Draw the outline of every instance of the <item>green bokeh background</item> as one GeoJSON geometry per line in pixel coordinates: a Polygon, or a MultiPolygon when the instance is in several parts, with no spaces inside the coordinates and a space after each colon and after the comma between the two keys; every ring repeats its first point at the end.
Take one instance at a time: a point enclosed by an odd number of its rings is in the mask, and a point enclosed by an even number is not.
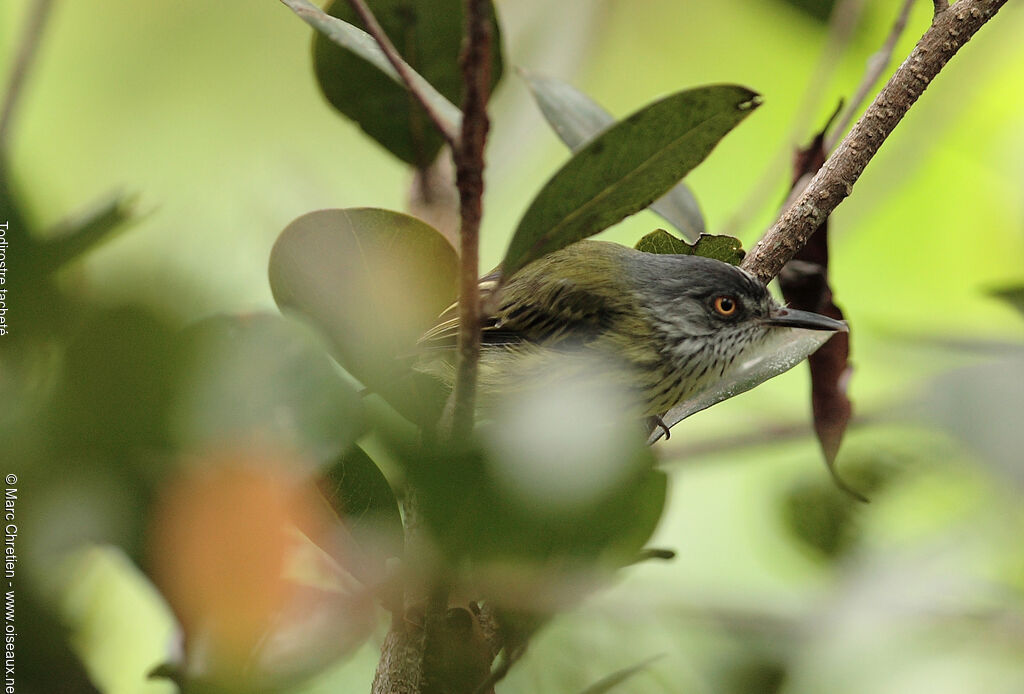
{"type": "MultiPolygon", "coordinates": [[[[662,652],[664,656],[618,690],[625,692],[768,691],[777,663],[787,664],[784,692],[1014,692],[1024,683],[1024,518],[1021,437],[1005,433],[1021,420],[1019,356],[1003,374],[1011,399],[968,388],[945,399],[924,394],[949,391],[947,371],[984,364],[1024,342],[1021,313],[988,294],[995,287],[1024,283],[1024,41],[1024,11],[1011,2],[942,72],[880,152],[832,221],[833,285],[851,325],[855,373],[850,389],[857,411],[872,420],[853,429],[839,458],[840,469],[899,470],[868,506],[852,509],[857,538],[838,561],[828,561],[795,537],[785,520],[786,498],[797,488],[817,489],[836,508],[847,508],[828,482],[813,439],[807,433],[755,447],[685,456],[688,450],[775,427],[805,424],[809,416],[806,370],[799,369],[681,424],[659,450],[671,475],[670,506],[653,544],[678,549],[678,559],[628,569],[620,584],[553,622],[499,692],[576,692],[609,672],[662,652]],[[994,466],[968,413],[1006,435],[994,454],[1017,472],[994,466]]],[[[310,29],[274,0],[95,0],[57,3],[14,131],[11,166],[31,216],[43,228],[113,188],[139,192],[146,219],[62,272],[61,281],[72,293],[100,305],[139,301],[182,324],[214,314],[274,310],[265,271],[271,246],[287,222],[312,209],[368,205],[403,210],[411,176],[404,166],[330,109],[317,91],[310,63],[310,29]]],[[[829,51],[824,23],[782,0],[499,1],[508,64],[570,80],[620,117],[677,88],[717,82],[743,83],[763,94],[766,102],[689,177],[713,233],[735,232],[748,248],[771,221],[785,190],[794,120],[804,122],[803,140],[861,80],[866,59],[884,42],[897,3],[871,0],[831,78],[815,88],[811,107],[800,106],[816,68],[829,51]],[[777,175],[773,190],[735,226],[736,215],[771,166],[777,175]]],[[[104,692],[169,692],[168,684],[143,683],[140,674],[160,660],[171,629],[168,614],[144,579],[117,553],[100,547],[67,560],[64,611],[74,630],[73,643],[104,692]]],[[[496,265],[528,201],[568,155],[532,104],[524,83],[509,71],[493,102],[481,269],[496,265]]],[[[302,692],[368,691],[379,643],[373,641],[302,692]]],[[[8,65],[27,2],[0,3],[0,64],[8,65]]],[[[645,211],[602,235],[629,244],[663,222],[645,211]]],[[[930,19],[931,3],[917,2],[894,57],[905,56],[930,19]]],[[[17,293],[11,288],[8,318],[18,324],[17,293]]]]}

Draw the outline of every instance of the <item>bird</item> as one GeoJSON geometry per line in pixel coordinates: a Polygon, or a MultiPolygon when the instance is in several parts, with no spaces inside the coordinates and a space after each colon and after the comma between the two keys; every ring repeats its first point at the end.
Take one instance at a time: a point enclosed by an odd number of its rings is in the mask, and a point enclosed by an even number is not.
{"type": "MultiPolygon", "coordinates": [[[[731,371],[767,344],[775,331],[796,329],[834,331],[845,330],[845,323],[825,316],[781,306],[757,278],[735,265],[702,256],[647,253],[608,241],[582,240],[550,253],[502,280],[500,271],[481,277],[481,349],[478,374],[478,399],[484,411],[495,398],[521,387],[525,373],[541,373],[551,363],[564,371],[577,362],[582,373],[599,360],[632,398],[623,408],[655,423],[675,405],[728,377],[731,371]]],[[[415,369],[451,386],[455,377],[455,347],[459,324],[456,305],[451,305],[421,337],[415,369]]]]}

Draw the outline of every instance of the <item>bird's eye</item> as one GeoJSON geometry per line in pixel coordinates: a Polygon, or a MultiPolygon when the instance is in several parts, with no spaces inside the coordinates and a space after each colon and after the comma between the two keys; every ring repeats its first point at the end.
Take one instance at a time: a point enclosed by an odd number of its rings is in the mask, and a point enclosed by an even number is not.
{"type": "Polygon", "coordinates": [[[719,296],[714,301],[713,305],[716,312],[722,316],[728,317],[734,315],[736,312],[738,307],[738,303],[732,296],[719,296]]]}

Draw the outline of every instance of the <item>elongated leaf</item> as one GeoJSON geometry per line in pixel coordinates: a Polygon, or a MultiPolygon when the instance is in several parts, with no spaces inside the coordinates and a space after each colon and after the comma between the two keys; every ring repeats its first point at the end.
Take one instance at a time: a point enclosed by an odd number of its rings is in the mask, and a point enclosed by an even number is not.
{"type": "Polygon", "coordinates": [[[501,267],[506,278],[530,262],[552,251],[597,233],[645,207],[662,195],[705,158],[724,135],[747,116],[760,102],[758,95],[742,86],[717,85],[682,91],[651,104],[604,132],[581,150],[548,181],[527,210],[514,235],[501,267]]]}
{"type": "MultiPolygon", "coordinates": [[[[571,85],[555,79],[521,71],[545,118],[565,144],[574,152],[579,151],[591,140],[616,122],[613,116],[588,96],[571,85]]],[[[689,187],[681,181],[660,198],[650,205],[650,209],[661,216],[680,231],[687,239],[694,240],[705,230],[705,223],[697,201],[689,187]]]]}
{"type": "MultiPolygon", "coordinates": [[[[839,477],[835,464],[841,442],[852,413],[852,403],[846,393],[852,370],[849,360],[850,336],[848,332],[836,334],[809,357],[808,363],[811,375],[811,397],[814,426],[828,470],[839,488],[863,502],[868,500],[851,488],[839,477]]],[[[814,233],[808,241],[785,266],[779,276],[779,285],[785,299],[793,308],[815,312],[841,320],[844,314],[834,301],[828,275],[829,256],[828,241],[828,219],[814,233]]],[[[827,158],[824,142],[828,124],[813,139],[809,145],[796,153],[793,174],[793,186],[797,186],[805,177],[818,171],[827,158]]]]}
{"type": "Polygon", "coordinates": [[[745,254],[738,239],[725,235],[701,234],[695,243],[691,244],[676,238],[663,229],[658,229],[642,237],[634,248],[644,252],[662,254],[695,255],[714,259],[734,265],[739,265],[745,254]]]}
{"type": "Polygon", "coordinates": [[[351,374],[389,400],[404,416],[413,417],[419,407],[409,375],[410,359],[418,338],[456,296],[458,259],[454,249],[438,231],[414,217],[378,208],[319,210],[295,219],[280,235],[270,255],[269,274],[272,292],[280,309],[300,313],[329,339],[339,362],[351,374]]]}
{"type": "MultiPolygon", "coordinates": [[[[416,152],[409,131],[412,121],[412,108],[404,83],[371,36],[356,26],[324,12],[306,0],[281,0],[304,21],[320,33],[314,40],[314,61],[324,94],[334,106],[356,121],[383,145],[405,161],[417,164],[422,156],[429,164],[428,148],[416,152]],[[377,128],[368,120],[375,115],[383,116],[387,127],[377,128]],[[389,109],[395,108],[395,94],[400,95],[402,103],[398,112],[389,109]],[[332,44],[344,50],[331,51],[332,44]],[[390,128],[396,128],[392,134],[385,132],[390,128]],[[381,73],[390,79],[380,80],[381,73]],[[324,85],[325,79],[329,80],[330,87],[324,85]],[[398,134],[405,139],[399,143],[398,134]]],[[[410,66],[417,89],[424,95],[438,114],[455,130],[461,125],[461,112],[450,99],[410,66]]],[[[425,130],[433,127],[416,107],[416,123],[425,130]]],[[[332,11],[343,12],[347,3],[342,0],[331,5],[332,11]]],[[[400,44],[392,34],[393,41],[400,44]]]]}

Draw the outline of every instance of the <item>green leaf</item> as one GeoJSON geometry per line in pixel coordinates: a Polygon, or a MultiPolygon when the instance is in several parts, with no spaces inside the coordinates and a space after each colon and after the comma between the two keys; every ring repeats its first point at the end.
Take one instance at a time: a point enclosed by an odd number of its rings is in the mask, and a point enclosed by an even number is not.
{"type": "Polygon", "coordinates": [[[486,453],[479,450],[461,452],[437,451],[404,460],[406,468],[421,494],[421,511],[436,539],[453,558],[470,557],[481,561],[510,559],[539,564],[564,561],[617,568],[631,563],[653,533],[661,517],[667,496],[667,475],[653,468],[653,454],[648,447],[643,447],[631,459],[622,462],[630,473],[584,505],[570,504],[565,506],[531,503],[510,492],[486,453]]]}
{"type": "Polygon", "coordinates": [[[170,416],[175,442],[193,448],[242,441],[308,452],[318,460],[328,460],[347,448],[365,430],[360,397],[351,386],[344,382],[322,347],[307,328],[274,314],[260,314],[245,316],[216,316],[194,325],[181,334],[183,374],[179,380],[170,416]]]}
{"type": "Polygon", "coordinates": [[[636,250],[651,253],[662,254],[695,255],[711,258],[734,265],[739,265],[745,254],[738,239],[725,235],[701,234],[695,243],[691,244],[675,237],[663,229],[658,229],[641,238],[635,246],[636,250]]]}
{"type": "Polygon", "coordinates": [[[632,666],[627,667],[610,674],[582,691],[581,694],[604,694],[633,676],[646,669],[652,664],[663,656],[661,654],[648,658],[632,666]]]}
{"type": "MultiPolygon", "coordinates": [[[[444,140],[420,106],[411,99],[404,85],[373,39],[362,30],[360,20],[347,0],[335,0],[321,12],[303,0],[284,0],[292,9],[319,31],[313,42],[314,69],[321,91],[334,108],[360,125],[363,130],[400,159],[423,170],[434,160],[444,140]]],[[[453,131],[459,127],[462,115],[456,105],[462,101],[462,78],[458,63],[464,25],[462,0],[370,0],[368,4],[387,35],[415,74],[414,82],[453,131]]],[[[500,33],[496,20],[491,22],[494,39],[492,46],[491,85],[493,89],[503,72],[500,33]]]]}
{"type": "Polygon", "coordinates": [[[269,274],[271,289],[280,309],[300,313],[327,337],[339,362],[351,375],[386,398],[400,412],[411,419],[421,415],[422,399],[416,383],[409,378],[411,358],[418,338],[456,297],[458,260],[455,250],[437,230],[414,217],[381,209],[355,208],[313,211],[295,220],[281,233],[270,255],[269,274]]]}
{"type": "Polygon", "coordinates": [[[372,459],[359,446],[352,446],[324,472],[319,485],[321,491],[339,518],[370,555],[380,557],[401,556],[404,537],[403,526],[396,497],[387,480],[372,459]]]}
{"type": "MultiPolygon", "coordinates": [[[[616,122],[613,116],[588,96],[567,83],[521,70],[520,74],[526,81],[545,118],[565,144],[575,153],[581,149],[591,140],[616,122]]],[[[674,226],[687,238],[695,239],[705,230],[705,223],[697,201],[689,187],[684,183],[680,182],[650,205],[650,209],[674,226]]]]}
{"type": "Polygon", "coordinates": [[[529,207],[515,232],[502,264],[506,278],[522,267],[546,254],[597,233],[645,207],[662,195],[705,158],[724,135],[747,116],[760,102],[760,96],[742,86],[717,85],[682,91],[649,105],[601,134],[576,154],[545,185],[529,207]]]}

